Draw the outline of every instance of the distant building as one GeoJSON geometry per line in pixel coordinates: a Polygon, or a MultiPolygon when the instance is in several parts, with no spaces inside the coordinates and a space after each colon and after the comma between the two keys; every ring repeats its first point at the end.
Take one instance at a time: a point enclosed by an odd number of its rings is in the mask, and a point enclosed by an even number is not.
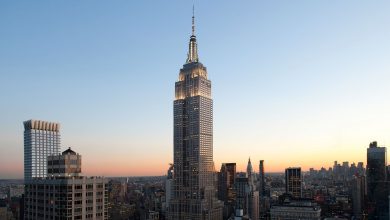
{"type": "Polygon", "coordinates": [[[243,216],[247,216],[251,219],[259,219],[259,193],[256,189],[256,184],[254,180],[254,174],[251,163],[250,158],[247,165],[247,172],[245,176],[240,176],[236,178],[235,186],[236,196],[236,201],[235,210],[242,210],[243,216]]]}
{"type": "Polygon", "coordinates": [[[312,200],[286,200],[288,201],[285,201],[281,204],[277,205],[273,205],[270,210],[271,220],[303,220],[301,219],[308,220],[320,220],[321,218],[321,210],[320,206],[316,203],[311,201],[312,200]]]}
{"type": "Polygon", "coordinates": [[[35,178],[26,183],[25,188],[25,198],[24,219],[29,220],[60,219],[91,219],[102,220],[107,219],[107,192],[106,179],[99,177],[94,177],[88,178],[80,175],[81,169],[81,156],[69,149],[61,154],[49,157],[48,174],[49,177],[43,178],[35,178]]]}
{"type": "Polygon", "coordinates": [[[302,181],[301,168],[299,167],[295,167],[293,168],[287,168],[285,171],[285,179],[286,189],[286,193],[291,195],[296,198],[301,198],[302,196],[302,181]]]}
{"type": "Polygon", "coordinates": [[[56,155],[60,153],[60,124],[58,123],[36,120],[28,120],[23,123],[24,125],[24,179],[26,183],[34,178],[43,178],[47,176],[47,157],[51,155],[56,155]]]}
{"type": "Polygon", "coordinates": [[[353,215],[354,215],[356,219],[362,219],[363,209],[363,207],[365,199],[365,185],[366,179],[365,181],[365,176],[355,175],[351,185],[352,197],[352,207],[353,215]]]}
{"type": "Polygon", "coordinates": [[[236,163],[223,163],[221,166],[220,172],[218,172],[218,199],[224,202],[224,209],[223,213],[224,219],[225,219],[230,216],[234,213],[234,209],[236,193],[235,192],[234,187],[236,176],[236,163]]]}
{"type": "Polygon", "coordinates": [[[247,177],[237,177],[236,180],[235,185],[236,197],[236,201],[235,210],[241,210],[243,211],[243,215],[247,215],[249,212],[249,199],[250,187],[249,182],[247,177]]]}
{"type": "Polygon", "coordinates": [[[388,199],[389,191],[389,185],[387,179],[387,152],[385,147],[378,147],[377,142],[372,142],[367,149],[367,193],[368,199],[374,209],[374,211],[368,214],[373,218],[388,219],[389,213],[389,203],[388,199]]]}
{"type": "Polygon", "coordinates": [[[173,184],[173,164],[170,164],[170,166],[167,172],[167,179],[165,181],[165,205],[164,210],[165,210],[169,207],[171,199],[172,199],[173,195],[173,188],[172,190],[173,184]]]}
{"type": "Polygon", "coordinates": [[[259,165],[259,192],[261,197],[264,197],[265,195],[265,177],[264,164],[264,160],[260,160],[259,165]]]}

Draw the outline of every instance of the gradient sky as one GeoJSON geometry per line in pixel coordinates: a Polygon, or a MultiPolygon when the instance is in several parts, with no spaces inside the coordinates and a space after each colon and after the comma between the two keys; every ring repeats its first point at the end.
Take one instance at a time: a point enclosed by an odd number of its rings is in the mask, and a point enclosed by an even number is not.
{"type": "MultiPolygon", "coordinates": [[[[249,156],[257,172],[259,159],[265,159],[266,171],[281,171],[290,166],[315,167],[330,167],[334,160],[366,163],[366,146],[376,139],[381,147],[390,143],[390,1],[337,0],[233,1],[210,1],[196,1],[196,28],[200,60],[207,66],[214,99],[214,154],[215,166],[218,171],[222,162],[236,162],[239,170],[244,170],[249,156]]],[[[164,175],[173,156],[173,109],[174,85],[181,67],[185,62],[191,26],[192,1],[99,1],[95,0],[73,1],[5,1],[0,1],[0,178],[21,178],[23,173],[23,121],[32,119],[61,122],[62,150],[69,146],[83,155],[83,172],[87,175],[121,176],[138,175],[164,175]]]]}

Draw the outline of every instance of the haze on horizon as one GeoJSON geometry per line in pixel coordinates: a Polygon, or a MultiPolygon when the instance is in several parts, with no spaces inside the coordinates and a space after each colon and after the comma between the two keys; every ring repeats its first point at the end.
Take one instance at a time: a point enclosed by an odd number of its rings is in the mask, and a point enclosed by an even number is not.
{"type": "MultiPolygon", "coordinates": [[[[304,170],[332,166],[334,160],[366,163],[366,149],[371,141],[377,141],[380,146],[390,146],[390,42],[390,13],[390,2],[384,0],[369,2],[361,0],[331,1],[249,1],[245,4],[220,0],[210,2],[196,1],[196,28],[200,61],[207,67],[212,86],[214,105],[214,155],[215,169],[219,170],[222,162],[237,162],[239,172],[244,170],[249,156],[257,173],[259,159],[265,160],[266,172],[283,171],[286,167],[301,166],[304,170]]],[[[0,178],[23,178],[23,120],[34,119],[61,122],[62,151],[70,147],[83,156],[83,173],[87,175],[128,176],[165,175],[173,156],[173,111],[174,85],[180,69],[185,62],[191,27],[192,1],[154,2],[106,1],[58,2],[41,1],[1,1],[0,7],[0,178]]]]}

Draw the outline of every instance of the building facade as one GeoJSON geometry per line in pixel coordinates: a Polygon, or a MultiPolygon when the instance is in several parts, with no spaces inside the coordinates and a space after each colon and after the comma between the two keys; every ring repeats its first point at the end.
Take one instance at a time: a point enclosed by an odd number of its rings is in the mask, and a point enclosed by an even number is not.
{"type": "Polygon", "coordinates": [[[302,181],[301,168],[299,167],[295,167],[293,168],[287,168],[285,171],[285,179],[286,189],[286,193],[291,195],[296,198],[301,198],[302,196],[302,181]]]}
{"type": "Polygon", "coordinates": [[[215,175],[213,157],[213,101],[211,97],[211,81],[208,79],[206,66],[199,62],[195,32],[194,18],[193,16],[192,29],[192,34],[190,38],[188,57],[179,74],[179,78],[175,85],[174,116],[174,165],[173,194],[168,213],[168,219],[222,219],[222,210],[223,204],[216,198],[215,175]]]}
{"type": "Polygon", "coordinates": [[[370,203],[374,211],[370,212],[369,215],[371,218],[388,219],[389,217],[389,202],[388,198],[389,192],[389,185],[387,177],[387,151],[385,147],[378,147],[377,142],[372,142],[367,149],[367,196],[370,203]]]}
{"type": "Polygon", "coordinates": [[[48,177],[44,178],[34,178],[25,184],[24,215],[24,220],[47,220],[51,219],[66,220],[89,219],[98,220],[103,220],[107,219],[107,201],[108,197],[107,188],[107,182],[105,178],[99,177],[84,177],[80,175],[81,169],[81,156],[69,149],[60,155],[50,156],[47,162],[52,164],[48,166],[48,177]],[[70,173],[73,169],[74,173],[70,173]]]}
{"type": "Polygon", "coordinates": [[[24,125],[24,179],[26,183],[34,178],[43,178],[47,176],[47,160],[48,156],[52,155],[56,155],[60,153],[60,124],[58,123],[36,120],[28,120],[23,123],[24,125]]]}
{"type": "Polygon", "coordinates": [[[233,214],[234,214],[234,210],[235,202],[236,195],[234,187],[236,175],[236,163],[223,163],[221,166],[220,172],[218,172],[218,199],[224,203],[223,215],[224,219],[226,219],[233,214]]]}
{"type": "Polygon", "coordinates": [[[265,195],[265,177],[264,164],[264,160],[260,160],[259,165],[259,192],[261,197],[264,197],[265,195]]]}
{"type": "Polygon", "coordinates": [[[299,200],[295,201],[290,201],[283,203],[285,204],[276,205],[272,206],[270,210],[271,220],[299,220],[303,219],[308,220],[320,220],[321,218],[321,209],[319,205],[310,201],[299,200]]]}

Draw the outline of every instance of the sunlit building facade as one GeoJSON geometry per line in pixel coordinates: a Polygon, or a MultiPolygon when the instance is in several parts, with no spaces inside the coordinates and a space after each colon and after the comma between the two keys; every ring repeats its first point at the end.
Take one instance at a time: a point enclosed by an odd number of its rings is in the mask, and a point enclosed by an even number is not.
{"type": "Polygon", "coordinates": [[[203,64],[199,62],[195,32],[194,18],[193,16],[192,34],[190,38],[188,55],[187,60],[180,71],[178,80],[175,84],[174,117],[174,164],[173,193],[168,212],[168,219],[222,219],[222,212],[223,204],[216,198],[216,190],[214,178],[213,147],[213,101],[211,98],[211,82],[207,76],[207,69],[203,64]]]}
{"type": "Polygon", "coordinates": [[[29,120],[24,122],[24,178],[25,182],[28,182],[34,178],[45,178],[47,175],[47,160],[48,156],[52,155],[56,155],[60,153],[60,124],[58,123],[36,120],[29,120]]]}

